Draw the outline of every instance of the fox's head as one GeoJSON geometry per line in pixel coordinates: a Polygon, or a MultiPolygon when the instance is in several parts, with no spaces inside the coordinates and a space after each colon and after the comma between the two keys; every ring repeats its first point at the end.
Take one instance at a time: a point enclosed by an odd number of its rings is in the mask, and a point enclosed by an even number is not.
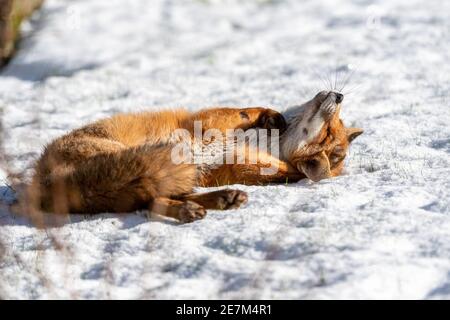
{"type": "Polygon", "coordinates": [[[358,128],[346,128],[339,116],[342,102],[344,97],[341,93],[330,91],[321,91],[313,99],[300,106],[297,106],[289,110],[286,115],[288,126],[281,139],[281,151],[284,159],[288,160],[291,164],[313,181],[318,181],[327,178],[339,175],[343,168],[344,160],[350,143],[358,136],[363,133],[363,130],[358,128]]]}

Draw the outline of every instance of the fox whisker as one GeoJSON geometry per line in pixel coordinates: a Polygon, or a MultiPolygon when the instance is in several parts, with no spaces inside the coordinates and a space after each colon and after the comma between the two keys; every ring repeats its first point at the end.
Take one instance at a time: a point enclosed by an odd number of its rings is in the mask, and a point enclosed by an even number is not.
{"type": "Polygon", "coordinates": [[[338,90],[341,92],[343,91],[348,83],[355,73],[357,69],[358,68],[355,68],[349,72],[343,83],[341,88],[338,90]]]}

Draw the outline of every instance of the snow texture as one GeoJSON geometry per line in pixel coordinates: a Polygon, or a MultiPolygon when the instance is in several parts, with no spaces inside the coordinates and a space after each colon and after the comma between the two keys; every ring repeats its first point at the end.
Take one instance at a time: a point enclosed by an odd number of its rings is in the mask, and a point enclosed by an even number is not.
{"type": "Polygon", "coordinates": [[[25,37],[18,54],[0,75],[0,106],[2,125],[2,147],[0,237],[3,246],[0,264],[0,297],[21,299],[74,298],[80,299],[119,298],[206,299],[210,298],[365,299],[450,299],[450,2],[434,0],[352,0],[290,1],[264,0],[163,0],[47,0],[42,10],[24,27],[25,37]],[[344,86],[343,118],[346,124],[362,127],[366,132],[353,142],[343,176],[317,183],[305,180],[294,184],[266,186],[233,186],[249,192],[249,202],[241,210],[209,211],[206,219],[182,226],[173,221],[148,219],[145,212],[130,214],[73,215],[54,228],[39,230],[27,220],[10,212],[7,205],[14,200],[14,192],[8,187],[9,173],[27,171],[49,140],[93,120],[121,112],[184,106],[192,110],[214,105],[243,106],[265,105],[281,111],[312,98],[320,90],[344,86]]]}

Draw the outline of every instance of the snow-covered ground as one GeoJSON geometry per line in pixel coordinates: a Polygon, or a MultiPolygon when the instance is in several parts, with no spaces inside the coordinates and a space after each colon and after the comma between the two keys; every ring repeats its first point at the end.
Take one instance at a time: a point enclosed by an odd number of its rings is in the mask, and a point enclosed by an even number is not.
{"type": "Polygon", "coordinates": [[[16,57],[0,77],[0,106],[2,125],[2,154],[0,232],[3,254],[0,260],[0,296],[4,298],[226,298],[377,298],[450,299],[450,2],[434,0],[335,1],[231,0],[94,0],[47,0],[43,9],[24,30],[26,36],[16,57]],[[185,105],[192,110],[213,105],[268,105],[280,110],[311,98],[317,91],[346,83],[343,118],[347,124],[363,127],[366,132],[353,143],[344,176],[314,184],[306,180],[295,184],[258,187],[234,186],[249,192],[249,203],[239,210],[209,212],[207,219],[184,225],[146,218],[145,212],[125,215],[72,216],[59,227],[38,231],[26,219],[13,215],[5,205],[13,199],[6,173],[27,170],[49,140],[85,123],[119,112],[185,105]]]}

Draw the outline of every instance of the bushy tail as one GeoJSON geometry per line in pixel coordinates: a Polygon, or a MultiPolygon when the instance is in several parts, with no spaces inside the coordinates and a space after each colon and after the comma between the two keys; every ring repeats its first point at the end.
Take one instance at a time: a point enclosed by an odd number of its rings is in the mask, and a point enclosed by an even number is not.
{"type": "Polygon", "coordinates": [[[197,174],[196,166],[192,164],[174,164],[171,159],[171,146],[167,145],[159,146],[143,146],[127,149],[116,153],[102,154],[92,157],[84,162],[62,170],[51,170],[49,175],[37,174],[31,189],[39,189],[38,193],[42,210],[56,212],[83,212],[88,213],[111,212],[128,212],[148,207],[149,203],[157,197],[168,197],[191,193],[196,184],[197,174]]]}

